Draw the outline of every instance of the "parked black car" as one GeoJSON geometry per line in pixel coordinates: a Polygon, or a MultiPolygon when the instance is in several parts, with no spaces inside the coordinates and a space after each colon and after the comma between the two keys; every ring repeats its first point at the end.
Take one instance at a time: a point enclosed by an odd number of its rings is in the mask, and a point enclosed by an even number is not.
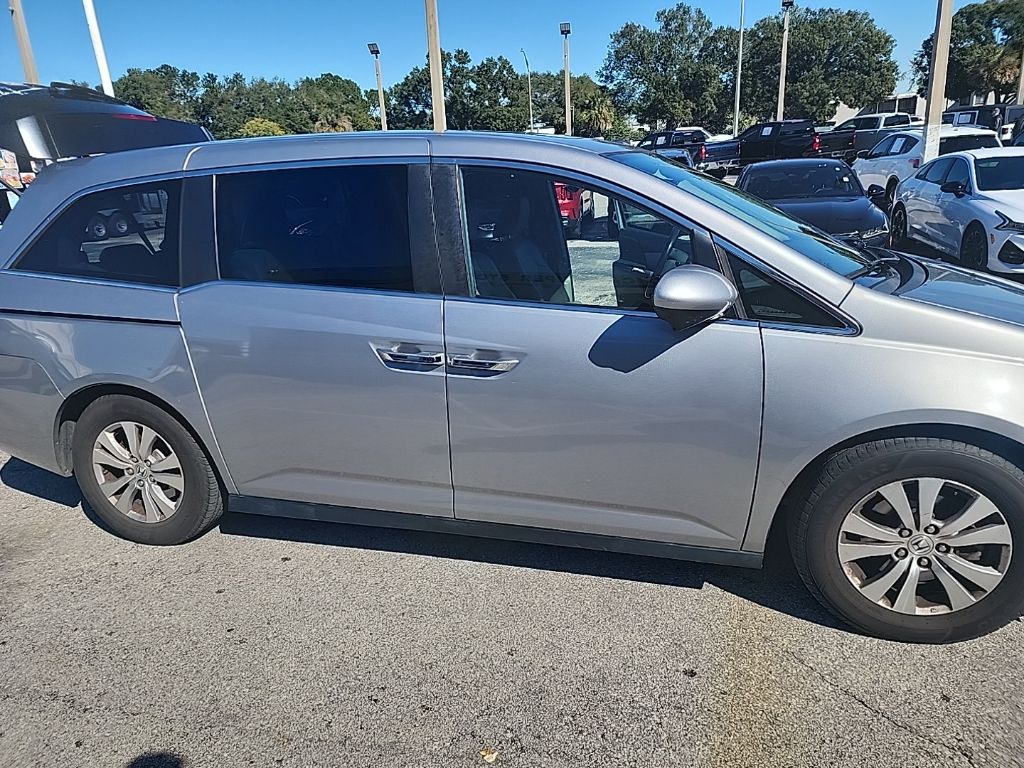
{"type": "Polygon", "coordinates": [[[736,182],[738,188],[827,233],[859,245],[883,247],[889,244],[889,223],[887,215],[880,207],[885,202],[885,189],[874,184],[865,191],[852,169],[844,162],[831,159],[796,159],[762,163],[747,167],[736,182]]]}
{"type": "Polygon", "coordinates": [[[852,162],[856,157],[855,143],[856,137],[854,132],[836,133],[818,133],[812,120],[786,120],[756,124],[744,131],[735,139],[719,142],[707,143],[704,148],[703,168],[713,175],[723,177],[728,171],[755,163],[777,159],[815,157],[834,157],[852,162]]]}

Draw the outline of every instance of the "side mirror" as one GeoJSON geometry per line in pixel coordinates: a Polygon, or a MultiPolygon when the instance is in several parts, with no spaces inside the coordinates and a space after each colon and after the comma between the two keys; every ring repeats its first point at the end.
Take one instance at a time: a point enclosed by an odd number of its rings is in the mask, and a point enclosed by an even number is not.
{"type": "Polygon", "coordinates": [[[866,196],[874,200],[880,198],[884,198],[886,195],[886,189],[881,186],[876,184],[871,184],[866,191],[866,196]]]}
{"type": "Polygon", "coordinates": [[[857,158],[862,159],[866,159],[870,157],[871,150],[864,149],[857,152],[857,158]]]}
{"type": "Polygon", "coordinates": [[[946,182],[941,187],[941,191],[944,193],[954,194],[957,198],[965,196],[968,192],[967,186],[961,182],[946,182]]]}
{"type": "Polygon", "coordinates": [[[681,331],[721,317],[738,299],[736,288],[721,274],[705,267],[694,265],[684,265],[671,270],[661,277],[656,286],[653,298],[655,310],[659,317],[669,323],[675,331],[681,331]]]}

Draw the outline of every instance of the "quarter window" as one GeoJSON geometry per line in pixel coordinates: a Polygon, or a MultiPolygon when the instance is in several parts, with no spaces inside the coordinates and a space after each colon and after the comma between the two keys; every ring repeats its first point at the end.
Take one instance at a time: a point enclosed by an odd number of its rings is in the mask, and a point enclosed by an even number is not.
{"type": "Polygon", "coordinates": [[[222,175],[217,178],[216,205],[218,256],[222,279],[258,282],[274,282],[415,292],[410,242],[408,169],[405,165],[354,166],[273,170],[222,175]]]}
{"type": "Polygon", "coordinates": [[[95,192],[71,204],[15,264],[13,269],[42,273],[165,286],[177,286],[179,282],[179,260],[178,237],[180,200],[180,181],[163,181],[95,192]]]}
{"type": "Polygon", "coordinates": [[[513,170],[467,167],[462,169],[464,202],[470,266],[471,296],[553,304],[649,310],[655,282],[665,271],[681,264],[697,263],[693,232],[668,220],[645,207],[592,188],[545,174],[513,170]]]}
{"type": "Polygon", "coordinates": [[[761,321],[826,328],[844,328],[843,324],[831,314],[759,269],[729,252],[729,262],[740,296],[747,317],[761,321]]]}

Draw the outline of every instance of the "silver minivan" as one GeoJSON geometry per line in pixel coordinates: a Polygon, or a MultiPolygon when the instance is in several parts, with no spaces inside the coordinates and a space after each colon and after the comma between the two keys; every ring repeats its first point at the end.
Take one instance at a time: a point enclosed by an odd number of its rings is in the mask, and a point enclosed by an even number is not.
{"type": "Polygon", "coordinates": [[[1012,283],[926,259],[844,245],[743,194],[652,154],[591,140],[453,132],[369,134],[217,142],[116,153],[46,167],[0,227],[0,443],[15,456],[78,480],[87,502],[114,533],[147,544],[180,544],[209,530],[224,510],[471,534],[758,567],[772,527],[786,527],[799,574],[824,605],[865,633],[907,641],[950,642],[984,634],[1019,616],[1024,597],[1024,457],[1024,292],[1012,283]],[[578,231],[564,227],[561,206],[585,192],[594,202],[578,231]]]}

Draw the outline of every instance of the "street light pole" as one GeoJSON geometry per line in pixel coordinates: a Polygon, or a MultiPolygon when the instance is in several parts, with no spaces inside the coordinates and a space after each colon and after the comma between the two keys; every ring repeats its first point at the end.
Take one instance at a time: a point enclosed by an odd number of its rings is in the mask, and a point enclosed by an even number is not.
{"type": "Polygon", "coordinates": [[[439,26],[436,0],[424,0],[425,4],[428,45],[428,52],[431,86],[431,98],[434,130],[439,133],[445,131],[447,127],[445,98],[443,76],[443,66],[439,30],[439,26]]]}
{"type": "Polygon", "coordinates": [[[375,61],[376,80],[377,84],[379,104],[381,128],[382,132],[388,130],[385,96],[383,84],[380,57],[380,49],[377,43],[368,43],[368,48],[375,61]]]}
{"type": "Polygon", "coordinates": [[[740,0],[739,41],[735,88],[733,135],[738,137],[739,131],[741,82],[742,78],[743,46],[745,15],[745,0],[740,0]]]}
{"type": "Polygon", "coordinates": [[[937,20],[933,40],[933,49],[931,62],[926,121],[924,129],[924,148],[923,161],[927,162],[938,156],[943,113],[945,109],[945,96],[951,33],[953,0],[938,0],[937,20]]]}
{"type": "Polygon", "coordinates": [[[11,16],[22,65],[27,83],[37,84],[41,82],[36,65],[20,0],[9,0],[9,9],[11,16]]]}
{"type": "Polygon", "coordinates": [[[571,85],[569,37],[571,33],[571,27],[570,23],[566,22],[560,24],[560,32],[563,37],[564,83],[565,115],[566,128],[565,129],[565,135],[569,136],[573,135],[572,122],[571,85]]]}
{"type": "Polygon", "coordinates": [[[1021,69],[1018,87],[1017,103],[1023,105],[1024,105],[1024,48],[1022,48],[1021,63],[1021,69]]]}
{"type": "Polygon", "coordinates": [[[788,48],[790,25],[790,16],[791,10],[795,3],[795,0],[782,0],[782,5],[784,12],[783,31],[781,55],[779,88],[777,110],[777,115],[776,119],[780,122],[784,120],[785,96],[788,59],[788,48]]]}
{"type": "Polygon", "coordinates": [[[114,97],[114,89],[103,43],[95,10],[93,0],[83,0],[83,4],[99,73],[103,92],[109,96],[114,97]]]}
{"type": "Polygon", "coordinates": [[[525,49],[521,49],[526,66],[528,82],[528,94],[529,116],[529,133],[533,133],[535,129],[533,105],[532,74],[528,58],[525,49]]]}

